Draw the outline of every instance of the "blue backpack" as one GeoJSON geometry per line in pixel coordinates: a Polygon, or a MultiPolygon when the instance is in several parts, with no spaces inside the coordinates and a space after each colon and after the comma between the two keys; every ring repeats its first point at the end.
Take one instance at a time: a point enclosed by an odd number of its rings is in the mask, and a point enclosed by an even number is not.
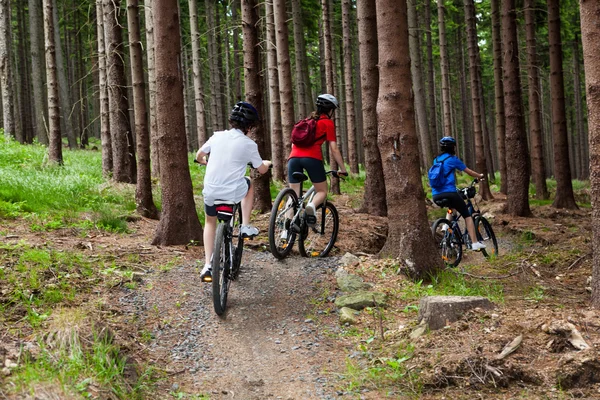
{"type": "Polygon", "coordinates": [[[444,173],[444,161],[445,161],[452,156],[448,155],[445,159],[440,160],[436,157],[433,164],[429,170],[428,175],[429,183],[432,188],[440,188],[444,186],[446,182],[446,178],[453,172],[444,173]]]}

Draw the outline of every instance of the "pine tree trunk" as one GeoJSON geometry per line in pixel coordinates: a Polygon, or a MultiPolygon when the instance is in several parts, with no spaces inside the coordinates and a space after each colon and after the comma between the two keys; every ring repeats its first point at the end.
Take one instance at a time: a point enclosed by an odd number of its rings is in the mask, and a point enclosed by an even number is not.
{"type": "Polygon", "coordinates": [[[509,214],[517,216],[531,216],[528,199],[528,194],[530,174],[530,163],[527,144],[527,139],[522,100],[518,46],[515,0],[503,0],[502,7],[502,30],[504,55],[503,56],[503,81],[506,122],[506,153],[508,186],[507,197],[507,209],[509,214]]]}
{"type": "Polygon", "coordinates": [[[154,0],[144,0],[145,25],[147,54],[147,62],[149,94],[149,125],[151,145],[150,144],[151,158],[151,168],[153,177],[160,177],[160,167],[158,143],[157,121],[156,112],[156,86],[155,63],[154,26],[153,10],[154,6],[154,0]]]}
{"type": "Polygon", "coordinates": [[[220,75],[218,67],[218,59],[215,22],[216,18],[216,0],[205,0],[206,11],[206,15],[208,34],[208,50],[210,78],[210,97],[211,132],[217,131],[223,129],[222,118],[222,113],[220,96],[220,88],[221,86],[220,75]]]}
{"type": "Polygon", "coordinates": [[[203,244],[203,232],[196,212],[187,155],[183,107],[183,85],[180,66],[172,60],[180,60],[180,30],[177,0],[162,0],[154,2],[154,26],[157,103],[157,135],[159,151],[162,204],[161,218],[155,232],[152,245],[186,245],[193,241],[203,244]]]}
{"type": "Polygon", "coordinates": [[[103,4],[104,18],[105,42],[107,58],[107,87],[109,102],[109,110],[110,130],[113,155],[113,178],[116,182],[135,183],[136,175],[135,153],[129,115],[129,108],[127,96],[123,49],[122,33],[118,13],[120,5],[120,0],[104,0],[103,4]]]}
{"type": "Polygon", "coordinates": [[[60,126],[60,115],[58,82],[55,52],[53,16],[53,4],[54,0],[43,0],[43,5],[45,41],[46,75],[48,103],[48,133],[49,142],[48,151],[49,161],[59,165],[63,165],[62,142],[60,126]]]}
{"type": "Polygon", "coordinates": [[[133,90],[133,98],[134,104],[137,159],[138,163],[137,176],[136,194],[135,194],[137,210],[139,214],[147,218],[158,219],[159,213],[153,201],[150,166],[150,140],[147,122],[147,113],[142,48],[142,44],[140,36],[139,9],[139,4],[138,0],[127,0],[127,14],[129,37],[130,56],[133,90]]]}
{"type": "Polygon", "coordinates": [[[531,149],[531,162],[533,178],[536,190],[536,199],[547,199],[549,195],[547,190],[542,131],[541,112],[540,95],[538,91],[539,85],[539,67],[537,59],[535,31],[535,0],[524,0],[524,10],[526,26],[527,50],[528,78],[529,126],[531,149]]]}
{"type": "Polygon", "coordinates": [[[21,129],[17,131],[17,140],[21,143],[31,143],[33,138],[33,130],[31,109],[30,76],[30,66],[26,55],[27,43],[27,36],[24,15],[24,7],[17,7],[18,33],[17,32],[18,42],[17,48],[18,52],[18,64],[15,69],[18,75],[17,79],[19,86],[19,96],[17,96],[17,110],[15,115],[20,116],[21,125],[21,129]]]}
{"type": "MultiPolygon", "coordinates": [[[[281,108],[277,62],[277,56],[275,31],[273,9],[273,1],[266,1],[266,19],[267,23],[266,27],[267,39],[267,62],[268,80],[271,136],[271,151],[273,166],[272,172],[274,180],[283,181],[284,179],[285,157],[284,153],[282,133],[281,108]]],[[[286,147],[285,151],[289,151],[286,147]]]]}
{"type": "Polygon", "coordinates": [[[294,111],[294,103],[292,89],[292,80],[289,53],[288,31],[286,19],[286,15],[285,0],[273,0],[273,6],[276,42],[280,100],[281,108],[281,118],[283,141],[283,154],[285,158],[291,149],[290,134],[295,122],[294,111]]]}
{"type": "MultiPolygon", "coordinates": [[[[475,18],[475,9],[473,0],[464,0],[465,16],[465,21],[467,29],[467,38],[469,58],[469,67],[471,82],[471,95],[472,107],[473,129],[475,145],[476,171],[487,176],[488,172],[482,128],[483,124],[482,116],[481,97],[480,86],[481,86],[479,66],[479,52],[475,18]]],[[[488,181],[485,180],[480,183],[480,193],[485,201],[493,198],[490,190],[488,181]]]]}
{"type": "Polygon", "coordinates": [[[14,113],[14,105],[13,80],[11,68],[12,48],[11,23],[10,0],[0,0],[0,84],[2,101],[4,134],[6,138],[15,137],[16,131],[16,123],[14,113]]]}
{"type": "MultiPolygon", "coordinates": [[[[600,243],[600,32],[597,27],[600,20],[600,3],[592,0],[580,0],[581,35],[583,50],[583,57],[587,99],[589,136],[590,172],[592,215],[593,239],[592,244],[600,243]]],[[[600,246],[592,245],[593,255],[592,290],[591,303],[596,309],[600,308],[600,246]]]]}
{"type": "MultiPolygon", "coordinates": [[[[246,100],[250,103],[254,105],[260,115],[263,115],[263,89],[261,85],[259,74],[261,69],[260,62],[258,26],[259,26],[259,19],[258,6],[256,0],[242,0],[242,24],[244,51],[244,79],[246,96],[246,100]]],[[[264,213],[270,211],[272,206],[270,192],[270,174],[268,173],[261,176],[257,176],[253,180],[255,198],[254,203],[254,209],[264,213]]],[[[252,133],[252,139],[256,142],[260,154],[265,155],[265,142],[264,138],[266,130],[264,124],[260,124],[252,133]]]]}
{"type": "Polygon", "coordinates": [[[501,17],[499,7],[500,0],[491,0],[493,57],[494,73],[495,109],[495,129],[498,153],[500,176],[501,183],[500,186],[500,192],[506,195],[507,191],[506,149],[505,142],[505,117],[503,91],[502,70],[502,56],[501,25],[501,17]]]}
{"type": "Polygon", "coordinates": [[[194,88],[194,93],[195,111],[197,135],[199,146],[200,146],[207,141],[208,137],[207,138],[204,104],[202,77],[200,66],[200,35],[198,29],[198,21],[197,0],[189,0],[192,49],[193,76],[194,88]]]}
{"type": "Polygon", "coordinates": [[[415,280],[423,279],[441,267],[441,260],[434,244],[429,227],[425,205],[425,199],[419,167],[418,144],[411,87],[410,59],[405,55],[409,53],[409,45],[406,0],[378,0],[377,5],[377,23],[380,77],[377,110],[379,125],[378,143],[382,158],[386,186],[388,211],[389,219],[387,240],[379,255],[383,257],[393,257],[402,260],[402,269],[415,280]]]}
{"type": "Polygon", "coordinates": [[[579,39],[577,35],[573,41],[573,80],[576,117],[576,133],[578,141],[578,145],[577,149],[579,156],[575,161],[578,168],[579,173],[577,176],[578,179],[585,179],[589,176],[586,166],[588,165],[588,161],[585,155],[586,142],[585,137],[584,119],[583,112],[581,86],[579,51],[579,39]]]}
{"type": "Polygon", "coordinates": [[[447,47],[445,24],[445,14],[444,0],[437,0],[438,4],[438,18],[440,55],[441,61],[442,87],[442,98],[443,120],[443,136],[453,136],[452,123],[452,117],[450,99],[449,61],[447,47]]]}
{"type": "MultiPolygon", "coordinates": [[[[468,165],[475,165],[475,150],[473,142],[473,130],[471,126],[472,122],[471,111],[471,103],[467,91],[466,75],[467,71],[464,52],[464,46],[460,46],[459,54],[460,58],[460,70],[459,75],[461,95],[461,103],[464,105],[461,107],[462,127],[462,145],[460,148],[463,153],[463,161],[468,165]]],[[[464,43],[463,31],[464,27],[457,29],[458,43],[464,43]]]]}
{"type": "Polygon", "coordinates": [[[46,128],[47,115],[48,109],[46,103],[46,92],[44,91],[45,75],[45,68],[43,55],[43,24],[41,0],[28,0],[29,12],[30,51],[32,68],[32,74],[31,78],[33,89],[33,105],[35,121],[35,135],[40,143],[46,145],[48,144],[48,136],[46,128]]]}
{"type": "Polygon", "coordinates": [[[103,176],[108,177],[112,172],[113,167],[112,148],[112,141],[110,129],[109,104],[107,82],[106,59],[106,54],[104,28],[103,0],[96,0],[98,54],[99,96],[100,104],[99,113],[102,155],[102,166],[103,176]]]}
{"type": "Polygon", "coordinates": [[[294,31],[295,65],[297,101],[298,109],[298,114],[303,118],[307,116],[311,110],[311,105],[307,101],[308,97],[306,93],[310,85],[310,81],[305,80],[306,61],[304,56],[306,52],[306,49],[304,37],[304,32],[301,9],[300,0],[291,0],[293,25],[294,31]]]}
{"type": "Polygon", "coordinates": [[[235,100],[242,99],[243,94],[242,91],[242,82],[241,75],[242,63],[240,60],[240,53],[243,51],[240,47],[240,32],[239,27],[240,19],[239,14],[240,4],[240,0],[233,0],[232,5],[232,18],[234,22],[233,35],[233,66],[234,88],[234,94],[235,100]]]}
{"type": "Polygon", "coordinates": [[[554,147],[554,171],[557,184],[557,188],[555,198],[552,206],[556,208],[576,209],[578,208],[575,202],[571,178],[566,120],[564,86],[564,81],[562,63],[563,60],[561,38],[561,32],[560,9],[558,0],[548,0],[548,21],[550,56],[550,70],[552,105],[552,127],[554,147]]]}
{"type": "Polygon", "coordinates": [[[420,32],[418,28],[417,21],[416,0],[408,0],[408,13],[409,35],[412,80],[415,102],[415,109],[417,118],[419,135],[419,141],[423,163],[426,167],[432,164],[433,152],[431,145],[429,128],[427,120],[427,114],[425,94],[422,78],[420,51],[418,36],[420,32]]]}
{"type": "Polygon", "coordinates": [[[366,173],[363,203],[360,211],[374,215],[383,216],[387,215],[385,184],[381,156],[377,143],[378,128],[376,108],[377,103],[379,79],[378,65],[377,24],[375,6],[375,0],[362,0],[357,3],[358,36],[360,60],[363,127],[364,134],[363,143],[365,154],[365,169],[366,173]]]}
{"type": "Polygon", "coordinates": [[[431,0],[425,0],[425,25],[427,61],[427,72],[426,76],[428,91],[429,122],[430,126],[430,137],[433,153],[435,154],[438,147],[438,140],[440,136],[438,132],[436,98],[435,77],[433,59],[433,48],[431,30],[431,0]]]}
{"type": "Polygon", "coordinates": [[[343,44],[343,50],[344,68],[346,116],[347,125],[346,130],[348,141],[348,157],[351,174],[359,174],[356,140],[356,123],[354,97],[352,56],[353,52],[351,36],[350,22],[352,18],[351,13],[352,8],[349,0],[342,0],[342,7],[343,44]]]}

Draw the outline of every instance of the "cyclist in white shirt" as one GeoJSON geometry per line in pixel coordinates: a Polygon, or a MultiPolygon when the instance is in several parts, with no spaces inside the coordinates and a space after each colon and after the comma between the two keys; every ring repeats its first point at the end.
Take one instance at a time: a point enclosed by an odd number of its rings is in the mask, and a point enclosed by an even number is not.
{"type": "Polygon", "coordinates": [[[249,224],[254,201],[253,188],[250,178],[245,176],[247,164],[251,164],[259,173],[263,174],[267,172],[272,162],[262,160],[256,143],[246,135],[259,121],[258,111],[248,102],[238,102],[231,111],[229,121],[231,129],[217,132],[197,151],[196,158],[198,162],[207,166],[205,175],[203,192],[206,218],[203,237],[205,252],[205,265],[201,273],[201,279],[205,282],[212,282],[211,260],[213,251],[217,224],[215,200],[221,200],[241,202],[242,214],[242,224],[240,231],[243,237],[253,238],[259,233],[258,229],[249,224]],[[205,158],[210,154],[209,161],[205,158]]]}

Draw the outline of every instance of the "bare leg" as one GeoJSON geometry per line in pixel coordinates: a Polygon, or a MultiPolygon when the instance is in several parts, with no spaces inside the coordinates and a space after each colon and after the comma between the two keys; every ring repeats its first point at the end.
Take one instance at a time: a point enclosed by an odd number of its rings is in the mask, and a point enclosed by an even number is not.
{"type": "Polygon", "coordinates": [[[253,190],[253,186],[252,181],[246,195],[242,200],[241,204],[242,212],[242,225],[249,225],[252,211],[253,207],[254,197],[253,190]]]}
{"type": "Polygon", "coordinates": [[[208,264],[210,263],[214,248],[215,238],[216,232],[217,220],[216,216],[206,216],[205,224],[203,234],[205,254],[205,263],[208,264]]]}
{"type": "Polygon", "coordinates": [[[327,181],[323,181],[325,182],[315,183],[313,184],[315,188],[316,193],[312,201],[313,206],[314,205],[315,209],[321,204],[324,202],[327,196],[327,192],[328,188],[327,181]]]}
{"type": "Polygon", "coordinates": [[[478,242],[478,241],[475,230],[473,219],[471,216],[465,218],[465,222],[466,224],[467,230],[471,239],[471,242],[474,243],[478,242]]]}

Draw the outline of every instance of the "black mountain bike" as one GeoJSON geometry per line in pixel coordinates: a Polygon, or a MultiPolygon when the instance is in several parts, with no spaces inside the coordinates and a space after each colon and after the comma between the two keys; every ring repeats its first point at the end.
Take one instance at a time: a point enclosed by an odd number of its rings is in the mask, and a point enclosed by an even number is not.
{"type": "MultiPolygon", "coordinates": [[[[269,224],[268,234],[270,251],[278,259],[283,259],[290,253],[297,238],[299,237],[298,244],[300,254],[305,257],[326,257],[334,246],[339,230],[339,215],[334,205],[328,199],[316,209],[316,222],[312,227],[307,223],[305,217],[305,208],[315,195],[315,189],[312,185],[306,193],[302,195],[303,184],[308,178],[304,173],[296,172],[292,175],[301,182],[300,193],[300,199],[293,189],[285,188],[280,191],[273,204],[269,224]]],[[[327,171],[326,174],[337,178],[341,178],[336,171],[327,171]]]]}
{"type": "Polygon", "coordinates": [[[241,203],[217,200],[215,204],[217,211],[218,227],[217,225],[214,250],[212,260],[212,288],[214,309],[217,315],[222,316],[225,312],[230,283],[238,277],[243,253],[243,239],[240,230],[242,220],[241,209],[241,203]]]}
{"type": "MultiPolygon", "coordinates": [[[[447,218],[441,218],[435,221],[432,226],[432,231],[435,241],[440,249],[442,258],[447,265],[454,267],[458,265],[462,259],[463,251],[463,245],[470,249],[471,244],[471,240],[467,232],[462,233],[459,223],[461,215],[452,209],[448,209],[447,218]]],[[[471,213],[475,227],[477,239],[485,244],[486,248],[481,250],[482,254],[487,258],[498,255],[498,247],[497,240],[490,223],[482,214],[477,204],[474,205],[471,199],[474,199],[476,192],[475,184],[480,181],[476,178],[469,186],[459,189],[461,196],[467,201],[467,206],[471,213]]],[[[443,200],[440,205],[442,208],[446,206],[443,200]]]]}

